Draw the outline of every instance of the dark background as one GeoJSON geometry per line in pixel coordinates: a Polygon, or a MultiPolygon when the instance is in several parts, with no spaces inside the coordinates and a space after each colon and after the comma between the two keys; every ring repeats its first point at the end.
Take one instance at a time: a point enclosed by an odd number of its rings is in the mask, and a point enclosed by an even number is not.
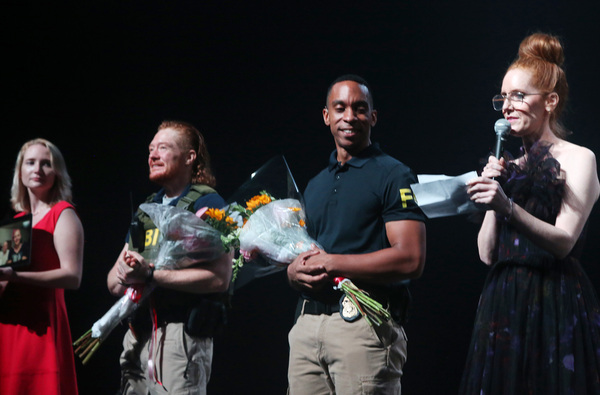
{"type": "MultiPolygon", "coordinates": [[[[156,188],[147,181],[147,146],[162,119],[181,119],[195,124],[206,136],[221,194],[227,198],[252,172],[274,155],[284,154],[300,188],[325,164],[334,143],[320,116],[329,82],[339,75],[352,71],[370,81],[380,118],[372,137],[385,151],[421,173],[457,175],[480,168],[479,162],[494,146],[493,124],[501,115],[493,111],[490,98],[499,91],[503,75],[524,36],[537,31],[554,33],[563,38],[571,96],[565,123],[574,133],[569,140],[600,153],[600,139],[595,121],[600,83],[598,75],[600,6],[552,1],[514,2],[475,1],[471,2],[344,2],[326,3],[239,1],[24,2],[3,6],[3,139],[0,173],[3,217],[10,215],[8,200],[16,152],[26,140],[45,136],[62,150],[73,180],[75,201],[86,231],[84,274],[81,290],[66,292],[73,337],[78,337],[116,301],[105,288],[106,275],[121,249],[130,216],[130,192],[136,204],[156,188]]],[[[428,256],[424,276],[411,284],[414,298],[411,321],[406,325],[410,351],[403,382],[404,394],[451,394],[457,391],[479,293],[488,269],[478,259],[476,244],[477,225],[460,216],[428,221],[428,256]]],[[[250,284],[236,294],[227,332],[215,339],[215,356],[209,394],[284,394],[286,389],[287,333],[292,324],[296,296],[281,273],[250,284]]],[[[113,394],[119,386],[118,359],[124,327],[118,328],[86,367],[77,362],[81,394],[113,394]]],[[[599,213],[597,206],[592,214],[583,264],[595,285],[600,279],[598,264],[599,213]]],[[[519,141],[511,141],[511,151],[515,152],[519,141]]]]}

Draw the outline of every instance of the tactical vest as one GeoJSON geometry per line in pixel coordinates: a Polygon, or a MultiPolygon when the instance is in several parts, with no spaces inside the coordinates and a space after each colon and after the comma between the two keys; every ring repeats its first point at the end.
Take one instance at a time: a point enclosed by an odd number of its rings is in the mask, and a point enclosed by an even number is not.
{"type": "MultiPolygon", "coordinates": [[[[130,229],[128,241],[130,249],[138,252],[148,261],[154,261],[158,253],[158,247],[160,239],[159,235],[159,231],[148,215],[143,211],[138,209],[132,222],[130,229]]],[[[175,207],[194,212],[194,203],[202,196],[212,193],[217,193],[214,189],[208,186],[199,184],[193,184],[187,194],[180,198],[175,207]]],[[[151,203],[155,201],[156,192],[147,198],[145,203],[151,203]]]]}
{"type": "MultiPolygon", "coordinates": [[[[156,312],[158,322],[184,322],[186,331],[193,336],[212,336],[225,321],[225,308],[223,302],[225,294],[194,294],[157,287],[150,296],[134,313],[130,318],[130,322],[135,328],[137,332],[148,333],[151,327],[149,313],[141,306],[152,304],[156,312]]],[[[138,209],[132,223],[128,240],[129,248],[138,252],[151,263],[157,255],[160,238],[158,230],[148,215],[144,212],[138,209]]],[[[191,185],[189,191],[176,202],[176,207],[194,212],[194,204],[200,197],[217,191],[207,185],[191,185]]],[[[153,203],[156,194],[151,194],[144,203],[153,203]]]]}

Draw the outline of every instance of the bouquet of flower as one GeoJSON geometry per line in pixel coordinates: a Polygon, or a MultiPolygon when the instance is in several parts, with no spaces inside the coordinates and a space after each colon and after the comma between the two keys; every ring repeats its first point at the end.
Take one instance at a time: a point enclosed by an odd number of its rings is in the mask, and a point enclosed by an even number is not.
{"type": "MultiPolygon", "coordinates": [[[[240,251],[245,260],[249,261],[255,258],[257,254],[266,259],[277,270],[283,269],[295,259],[300,253],[310,250],[313,246],[321,248],[316,241],[309,236],[305,227],[305,216],[300,202],[295,199],[274,200],[251,213],[239,234],[240,251]]],[[[370,325],[374,324],[379,325],[390,318],[390,314],[383,306],[354,284],[348,278],[336,277],[334,288],[344,293],[370,325]]]]}
{"type": "MultiPolygon", "coordinates": [[[[232,211],[236,212],[242,220],[244,226],[245,226],[249,218],[260,208],[274,201],[275,199],[272,195],[265,191],[261,191],[259,194],[254,196],[247,201],[246,202],[244,207],[236,203],[230,205],[232,211]]],[[[244,264],[245,261],[248,256],[244,255],[243,251],[240,251],[241,254],[235,259],[233,263],[232,284],[235,284],[239,273],[244,264]]],[[[242,227],[236,234],[237,247],[239,248],[239,237],[242,227]]]]}
{"type": "Polygon", "coordinates": [[[114,304],[104,316],[94,324],[90,330],[89,330],[77,340],[73,344],[76,348],[74,352],[81,358],[84,365],[88,362],[103,341],[115,328],[119,322],[126,318],[136,309],[140,302],[152,292],[153,286],[136,285],[128,287],[124,296],[120,298],[118,302],[114,304]]]}
{"type": "Polygon", "coordinates": [[[250,260],[257,252],[271,263],[283,267],[290,263],[301,253],[309,250],[313,244],[317,245],[316,241],[309,237],[305,227],[305,217],[299,201],[295,199],[285,199],[274,201],[261,207],[249,216],[239,235],[241,253],[245,258],[250,260]]]}
{"type": "MultiPolygon", "coordinates": [[[[141,210],[148,214],[159,230],[160,237],[158,254],[154,262],[155,270],[173,270],[190,266],[215,259],[224,252],[238,248],[237,232],[239,232],[238,223],[229,216],[232,209],[203,209],[195,214],[177,207],[152,203],[139,206],[141,210]]],[[[75,352],[82,360],[85,365],[103,341],[122,320],[128,317],[153,290],[154,286],[141,284],[128,287],[123,297],[100,319],[93,324],[92,328],[74,342],[75,352]]]]}

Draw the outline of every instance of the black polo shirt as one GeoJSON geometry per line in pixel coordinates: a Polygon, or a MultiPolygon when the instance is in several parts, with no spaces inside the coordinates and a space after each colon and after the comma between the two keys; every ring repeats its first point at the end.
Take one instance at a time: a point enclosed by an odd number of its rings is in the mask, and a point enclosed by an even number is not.
{"type": "Polygon", "coordinates": [[[356,254],[377,251],[390,246],[384,224],[391,221],[406,220],[425,221],[425,217],[415,202],[409,184],[417,182],[416,176],[409,167],[381,151],[376,143],[370,146],[342,166],[337,160],[337,151],[331,154],[328,167],[323,170],[309,182],[304,194],[308,232],[328,253],[343,254],[356,254]]]}

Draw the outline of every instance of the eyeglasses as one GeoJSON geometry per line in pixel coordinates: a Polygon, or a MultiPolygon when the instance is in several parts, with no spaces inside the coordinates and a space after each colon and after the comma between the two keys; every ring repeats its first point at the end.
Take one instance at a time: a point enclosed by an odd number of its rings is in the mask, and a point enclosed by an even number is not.
{"type": "Polygon", "coordinates": [[[493,108],[497,111],[501,111],[506,100],[510,100],[513,103],[523,103],[525,97],[531,95],[543,95],[546,93],[525,93],[517,91],[507,93],[503,94],[495,95],[492,99],[493,108]]]}

